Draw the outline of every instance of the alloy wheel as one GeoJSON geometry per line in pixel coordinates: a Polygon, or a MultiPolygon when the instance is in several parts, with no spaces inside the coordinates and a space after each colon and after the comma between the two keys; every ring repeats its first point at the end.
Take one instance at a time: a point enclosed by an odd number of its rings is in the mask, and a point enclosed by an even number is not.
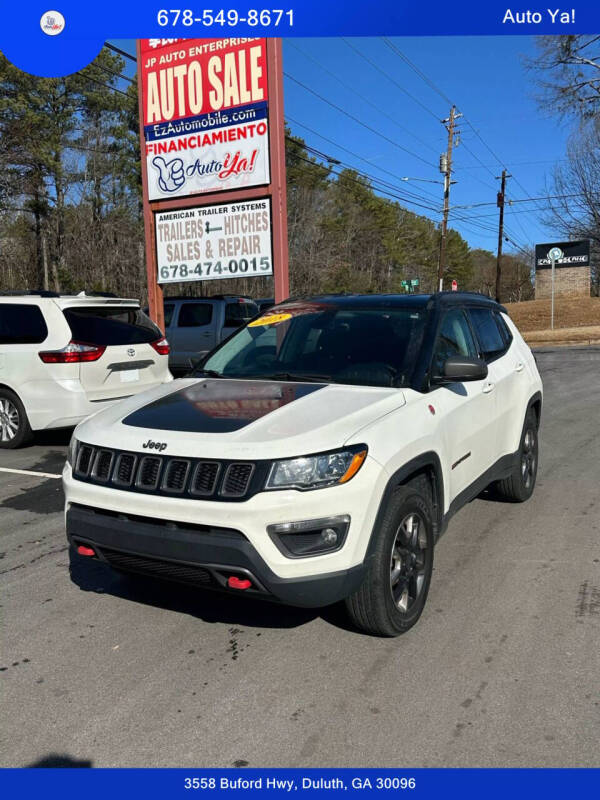
{"type": "Polygon", "coordinates": [[[523,442],[521,457],[521,472],[523,484],[527,490],[531,487],[535,474],[537,462],[536,443],[536,435],[534,430],[529,428],[526,432],[523,442]]]}
{"type": "Polygon", "coordinates": [[[15,438],[18,432],[20,422],[18,409],[8,398],[0,398],[0,437],[1,441],[6,442],[10,441],[15,438]]]}
{"type": "Polygon", "coordinates": [[[421,594],[425,585],[425,581],[427,554],[427,538],[424,519],[417,513],[413,512],[406,516],[397,530],[392,549],[390,565],[390,587],[394,603],[400,612],[407,613],[421,594]]]}

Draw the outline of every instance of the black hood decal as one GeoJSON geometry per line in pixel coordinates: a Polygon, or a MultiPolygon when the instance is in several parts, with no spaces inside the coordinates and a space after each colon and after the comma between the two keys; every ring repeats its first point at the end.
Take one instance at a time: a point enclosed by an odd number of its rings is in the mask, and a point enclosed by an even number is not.
{"type": "Polygon", "coordinates": [[[165,396],[135,411],[123,419],[123,423],[131,426],[163,430],[203,433],[222,433],[236,431],[279,408],[325,387],[325,384],[312,384],[247,380],[207,379],[165,396]]]}

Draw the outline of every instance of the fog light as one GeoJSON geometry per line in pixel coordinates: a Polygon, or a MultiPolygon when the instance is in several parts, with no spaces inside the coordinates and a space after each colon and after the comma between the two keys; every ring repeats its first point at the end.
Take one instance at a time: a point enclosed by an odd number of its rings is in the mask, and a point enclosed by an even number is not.
{"type": "Polygon", "coordinates": [[[321,531],[321,537],[325,544],[330,545],[335,545],[338,539],[338,535],[336,531],[332,528],[327,528],[321,531]]]}
{"type": "Polygon", "coordinates": [[[282,554],[289,558],[296,558],[320,555],[338,550],[343,546],[350,523],[350,518],[347,514],[335,517],[269,525],[267,531],[269,535],[282,554]]]}

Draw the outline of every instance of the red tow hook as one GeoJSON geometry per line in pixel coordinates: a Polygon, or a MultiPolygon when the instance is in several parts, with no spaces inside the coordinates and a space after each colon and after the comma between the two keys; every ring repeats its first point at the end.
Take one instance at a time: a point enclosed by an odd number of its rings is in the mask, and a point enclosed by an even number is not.
{"type": "Polygon", "coordinates": [[[241,579],[236,576],[230,576],[227,581],[227,584],[229,588],[240,590],[245,590],[252,587],[252,582],[248,579],[241,579]]]}
{"type": "Polygon", "coordinates": [[[84,556],[92,557],[96,555],[95,551],[91,548],[84,545],[78,545],[77,550],[78,554],[84,556]]]}

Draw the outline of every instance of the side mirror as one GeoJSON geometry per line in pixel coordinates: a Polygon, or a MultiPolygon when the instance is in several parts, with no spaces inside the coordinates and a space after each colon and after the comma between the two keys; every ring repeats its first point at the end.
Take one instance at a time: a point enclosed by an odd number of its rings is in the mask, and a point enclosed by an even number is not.
{"type": "Polygon", "coordinates": [[[453,356],[444,361],[443,376],[437,376],[433,378],[433,384],[475,381],[482,380],[486,378],[488,374],[487,364],[481,359],[476,359],[460,356],[453,356]]]}

